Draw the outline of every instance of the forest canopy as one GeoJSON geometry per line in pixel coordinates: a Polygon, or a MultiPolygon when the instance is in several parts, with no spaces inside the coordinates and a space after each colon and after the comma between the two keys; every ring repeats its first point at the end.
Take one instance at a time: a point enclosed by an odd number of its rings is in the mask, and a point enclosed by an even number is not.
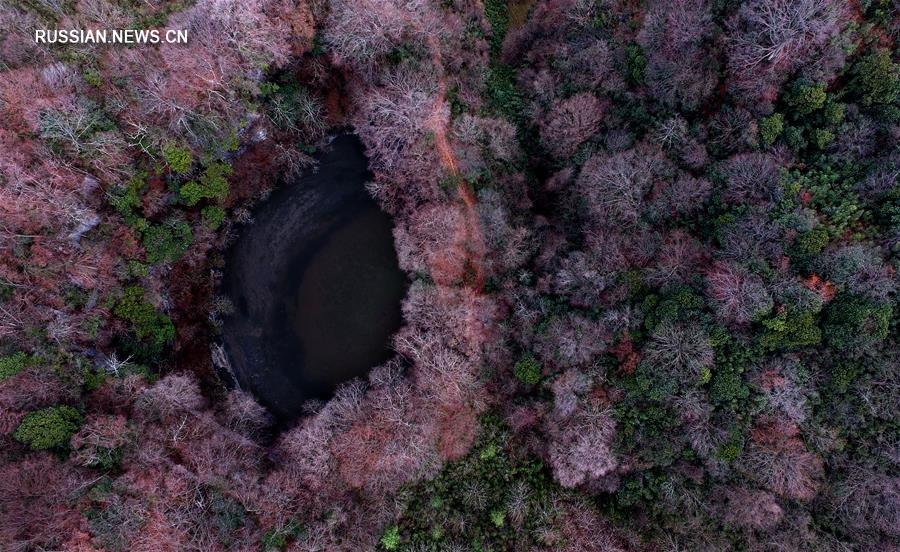
{"type": "Polygon", "coordinates": [[[42,0],[0,1],[0,544],[2,550],[525,551],[900,551],[900,304],[900,3],[896,0],[42,0]],[[227,249],[279,181],[316,169],[316,155],[339,128],[358,134],[373,176],[366,188],[392,220],[395,251],[410,284],[403,302],[403,326],[391,339],[392,358],[285,423],[229,380],[221,364],[220,327],[235,305],[219,293],[227,249]],[[190,29],[189,42],[126,45],[36,43],[34,29],[190,29]]]}

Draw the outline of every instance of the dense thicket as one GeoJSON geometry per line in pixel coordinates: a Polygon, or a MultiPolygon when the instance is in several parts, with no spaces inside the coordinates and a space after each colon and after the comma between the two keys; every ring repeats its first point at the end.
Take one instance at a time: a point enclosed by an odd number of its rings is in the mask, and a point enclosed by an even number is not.
{"type": "Polygon", "coordinates": [[[164,2],[81,1],[0,3],[0,338],[0,548],[12,550],[896,550],[900,541],[900,364],[897,323],[900,252],[900,4],[887,0],[537,0],[284,0],[164,2]],[[366,146],[374,176],[368,189],[394,219],[397,256],[412,282],[403,306],[404,326],[392,340],[397,356],[281,430],[248,394],[224,388],[213,369],[215,332],[232,306],[215,292],[225,247],[280,173],[308,169],[329,128],[351,124],[366,146]],[[191,44],[130,47],[36,45],[32,29],[56,27],[189,27],[191,44]]]}

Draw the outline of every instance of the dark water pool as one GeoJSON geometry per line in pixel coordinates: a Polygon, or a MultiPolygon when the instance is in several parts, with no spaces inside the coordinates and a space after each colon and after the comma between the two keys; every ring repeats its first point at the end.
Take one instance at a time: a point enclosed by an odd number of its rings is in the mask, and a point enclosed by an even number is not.
{"type": "Polygon", "coordinates": [[[255,222],[242,230],[240,237],[228,253],[222,291],[235,303],[235,313],[224,322],[223,340],[236,380],[282,419],[289,419],[301,413],[302,404],[310,398],[327,398],[338,384],[361,375],[389,357],[388,342],[401,323],[400,306],[406,284],[394,251],[391,221],[363,188],[371,177],[359,138],[351,134],[338,135],[321,157],[318,171],[283,186],[253,212],[255,222]]]}

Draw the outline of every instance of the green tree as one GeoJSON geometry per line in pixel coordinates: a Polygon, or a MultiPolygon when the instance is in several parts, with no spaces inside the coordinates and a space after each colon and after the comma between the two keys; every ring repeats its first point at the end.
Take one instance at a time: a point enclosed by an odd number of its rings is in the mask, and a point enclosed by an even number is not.
{"type": "Polygon", "coordinates": [[[829,234],[828,230],[824,225],[818,224],[811,229],[797,236],[797,237],[789,252],[792,258],[799,263],[807,262],[823,251],[829,242],[829,234]]]}
{"type": "Polygon", "coordinates": [[[527,353],[518,360],[514,366],[514,373],[517,379],[527,385],[535,385],[540,382],[542,373],[542,367],[540,362],[531,354],[527,353]]]}
{"type": "Polygon", "coordinates": [[[193,163],[193,158],[189,148],[170,143],[166,143],[162,148],[162,155],[166,163],[171,170],[179,174],[185,174],[189,172],[193,163]]]}
{"type": "Polygon", "coordinates": [[[758,126],[760,139],[763,145],[772,145],[782,133],[784,130],[784,118],[782,114],[778,113],[774,113],[773,115],[761,119],[758,126]]]}
{"type": "Polygon", "coordinates": [[[806,115],[823,107],[827,98],[824,84],[816,83],[811,83],[804,80],[800,80],[795,82],[785,96],[785,103],[791,107],[796,115],[806,115]]]}
{"type": "Polygon", "coordinates": [[[517,122],[521,118],[524,107],[524,101],[516,87],[515,80],[515,72],[511,67],[495,63],[490,66],[486,82],[485,95],[490,108],[495,112],[501,115],[511,122],[517,122]]]}
{"type": "Polygon", "coordinates": [[[25,416],[15,431],[14,438],[18,441],[29,446],[33,450],[42,450],[67,447],[71,436],[77,432],[82,421],[82,415],[73,407],[62,405],[58,405],[31,412],[25,416]]]}
{"type": "Polygon", "coordinates": [[[380,540],[382,547],[387,550],[397,550],[401,542],[399,527],[396,526],[392,526],[385,531],[380,540]]]}
{"type": "Polygon", "coordinates": [[[862,58],[853,68],[853,78],[852,85],[856,92],[860,95],[862,104],[868,106],[879,104],[889,104],[894,102],[900,94],[900,66],[892,62],[890,52],[885,49],[879,49],[862,58]]]}
{"type": "Polygon", "coordinates": [[[812,142],[818,149],[822,150],[826,149],[828,145],[830,145],[834,138],[834,134],[830,131],[826,129],[817,129],[812,130],[810,133],[810,138],[812,142]]]}
{"type": "Polygon", "coordinates": [[[128,180],[124,185],[120,185],[108,192],[108,198],[110,203],[122,216],[127,217],[133,216],[132,210],[141,206],[141,195],[146,188],[146,175],[143,173],[138,173],[128,180]]]}
{"type": "Polygon", "coordinates": [[[491,52],[495,55],[499,54],[500,50],[508,29],[509,19],[509,12],[506,0],[485,0],[484,5],[484,11],[487,19],[491,26],[492,33],[491,40],[491,52]]]}
{"type": "Polygon", "coordinates": [[[841,124],[844,121],[846,109],[844,104],[836,101],[828,101],[822,111],[822,117],[825,123],[832,126],[841,124]]]}
{"type": "Polygon", "coordinates": [[[877,341],[881,341],[888,337],[890,321],[893,311],[891,304],[878,304],[859,296],[851,295],[843,295],[838,297],[826,308],[823,324],[823,334],[828,344],[838,349],[844,350],[859,346],[867,346],[877,341]]]}

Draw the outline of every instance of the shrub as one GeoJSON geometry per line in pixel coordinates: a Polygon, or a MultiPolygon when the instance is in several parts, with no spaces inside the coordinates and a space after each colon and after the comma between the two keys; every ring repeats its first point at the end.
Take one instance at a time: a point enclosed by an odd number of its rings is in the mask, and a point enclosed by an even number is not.
{"type": "Polygon", "coordinates": [[[716,370],[716,371],[711,383],[709,391],[710,398],[715,402],[719,403],[735,405],[740,401],[749,397],[749,387],[744,383],[741,375],[741,371],[731,366],[716,370]]]}
{"type": "Polygon", "coordinates": [[[141,206],[141,195],[146,187],[146,174],[139,173],[128,180],[124,186],[119,186],[109,191],[108,198],[111,205],[123,216],[127,217],[132,214],[132,210],[141,206]]]}
{"type": "Polygon", "coordinates": [[[709,397],[713,402],[735,406],[742,400],[749,396],[750,390],[744,381],[743,376],[744,371],[757,356],[756,351],[751,347],[735,339],[724,328],[718,327],[713,330],[713,341],[715,348],[715,363],[714,372],[709,389],[709,397]]]}
{"type": "Polygon", "coordinates": [[[15,291],[15,287],[4,283],[0,282],[0,303],[5,302],[12,298],[15,291]]]}
{"type": "Polygon", "coordinates": [[[183,220],[171,219],[165,223],[150,225],[143,233],[143,245],[145,249],[148,263],[153,264],[173,262],[178,260],[193,242],[193,236],[190,226],[183,220]]]}
{"type": "Polygon", "coordinates": [[[848,361],[844,361],[832,366],[830,383],[833,391],[840,394],[847,392],[852,384],[861,372],[860,367],[848,361]]]}
{"type": "Polygon", "coordinates": [[[778,112],[772,115],[761,119],[758,126],[759,136],[762,144],[767,146],[773,144],[782,133],[784,130],[784,116],[778,112]]]}
{"type": "Polygon", "coordinates": [[[850,167],[823,165],[802,171],[792,171],[783,181],[786,190],[793,195],[808,192],[809,196],[808,206],[817,210],[825,219],[823,223],[832,236],[839,236],[867,215],[855,190],[856,179],[850,167]]]}
{"type": "Polygon", "coordinates": [[[93,69],[89,68],[84,70],[82,76],[85,82],[90,85],[94,87],[99,88],[102,86],[103,82],[101,73],[93,69]]]}
{"type": "Polygon", "coordinates": [[[226,177],[232,173],[231,167],[225,163],[217,162],[209,165],[199,179],[190,181],[185,184],[180,188],[179,193],[183,202],[189,206],[196,205],[201,199],[213,199],[219,201],[224,200],[228,195],[230,187],[226,177]]]}
{"type": "Polygon", "coordinates": [[[527,385],[535,385],[540,382],[542,374],[542,367],[540,362],[531,354],[527,353],[520,358],[516,363],[514,367],[514,374],[518,380],[527,385]]]}
{"type": "Polygon", "coordinates": [[[900,94],[900,66],[892,62],[889,50],[881,49],[862,58],[855,66],[853,70],[854,77],[852,85],[860,96],[863,105],[868,106],[876,104],[888,104],[894,102],[900,94]]]}
{"type": "Polygon", "coordinates": [[[500,528],[504,526],[505,522],[506,515],[504,511],[500,510],[493,510],[490,514],[491,521],[496,527],[500,528]]]}
{"type": "Polygon", "coordinates": [[[845,105],[838,102],[830,101],[827,102],[822,111],[823,120],[829,125],[839,125],[844,121],[845,115],[845,105]]]}
{"type": "Polygon", "coordinates": [[[528,455],[510,455],[507,446],[509,437],[496,416],[489,415],[482,418],[478,441],[465,457],[445,464],[440,473],[432,479],[422,480],[408,488],[410,492],[405,497],[401,517],[394,526],[386,530],[381,541],[382,548],[399,550],[437,539],[447,542],[471,542],[473,550],[531,549],[531,536],[538,528],[539,516],[535,515],[543,497],[555,487],[545,467],[536,459],[528,455]],[[446,523],[452,519],[464,520],[464,524],[446,523]],[[503,514],[503,523],[498,525],[498,515],[493,512],[503,514]]]}
{"type": "Polygon", "coordinates": [[[644,80],[647,63],[647,58],[641,46],[635,43],[631,43],[626,46],[625,75],[627,80],[633,84],[642,84],[644,80]]]}
{"type": "Polygon", "coordinates": [[[28,365],[29,356],[22,352],[18,352],[11,355],[5,356],[0,356],[0,381],[6,380],[20,372],[28,365]]]}
{"type": "Polygon", "coordinates": [[[262,542],[263,552],[270,552],[276,550],[284,550],[287,546],[289,540],[295,538],[301,534],[302,528],[298,522],[292,519],[283,527],[267,531],[263,537],[262,542]]]}
{"type": "Polygon", "coordinates": [[[492,33],[491,40],[491,52],[495,55],[499,53],[508,29],[509,19],[508,6],[506,0],[486,0],[484,4],[484,9],[485,15],[491,26],[492,33]]]}
{"type": "Polygon", "coordinates": [[[232,547],[237,533],[247,522],[247,512],[240,503],[217,489],[210,489],[207,496],[212,525],[216,528],[217,540],[227,549],[232,547]]]}
{"type": "Polygon", "coordinates": [[[149,275],[149,267],[147,264],[134,259],[130,259],[127,264],[127,269],[129,276],[136,278],[141,278],[145,277],[149,275]]]}
{"type": "Polygon", "coordinates": [[[204,224],[210,229],[215,230],[219,228],[225,219],[225,210],[218,206],[207,206],[202,209],[201,214],[204,224]]]}
{"type": "Polygon", "coordinates": [[[387,550],[397,550],[401,542],[399,527],[393,526],[386,530],[380,540],[382,547],[387,550]]]}
{"type": "Polygon", "coordinates": [[[170,143],[168,143],[162,146],[162,155],[166,163],[171,170],[179,174],[185,174],[189,172],[193,163],[193,158],[189,148],[170,143]]]}
{"type": "Polygon", "coordinates": [[[515,85],[515,73],[513,69],[504,65],[492,64],[486,82],[486,94],[488,103],[493,111],[501,115],[511,122],[517,122],[521,117],[524,102],[515,85]]]}
{"type": "Polygon", "coordinates": [[[55,448],[63,448],[67,446],[72,435],[77,432],[82,421],[82,416],[77,410],[69,406],[57,405],[29,413],[22,420],[14,434],[14,438],[18,441],[29,446],[33,450],[43,450],[55,448]]]}
{"type": "Polygon", "coordinates": [[[174,326],[168,316],[157,312],[153,305],[145,301],[143,289],[138,286],[132,286],[125,289],[124,296],[116,305],[113,313],[118,317],[129,322],[132,330],[138,339],[148,343],[156,350],[160,350],[164,344],[172,340],[175,335],[174,326]]]}
{"type": "Polygon", "coordinates": [[[705,303],[704,299],[691,288],[686,286],[682,286],[665,295],[662,299],[655,295],[649,295],[644,299],[642,307],[646,313],[644,323],[647,330],[652,330],[662,323],[687,319],[696,316],[705,303]]]}
{"type": "Polygon", "coordinates": [[[791,149],[798,151],[804,149],[808,144],[808,143],[804,136],[801,128],[794,126],[788,126],[784,131],[784,140],[791,149]]]}
{"type": "Polygon", "coordinates": [[[745,438],[744,431],[738,426],[734,426],[729,430],[727,439],[721,444],[716,452],[716,457],[726,462],[731,462],[739,458],[743,451],[745,443],[745,438]]]}

